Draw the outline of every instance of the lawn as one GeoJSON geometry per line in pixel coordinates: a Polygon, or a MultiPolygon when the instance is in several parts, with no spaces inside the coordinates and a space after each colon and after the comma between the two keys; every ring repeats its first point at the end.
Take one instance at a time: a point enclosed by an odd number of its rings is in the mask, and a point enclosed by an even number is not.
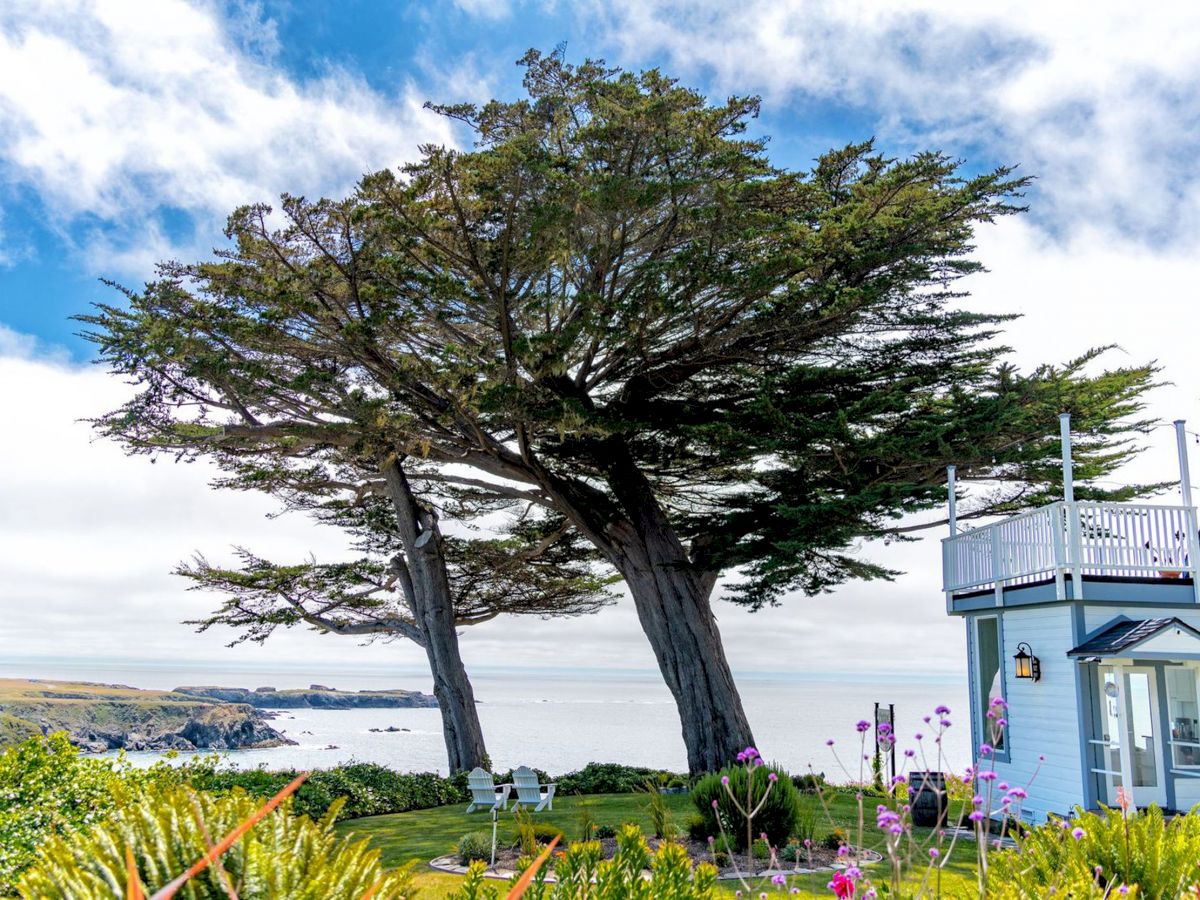
{"type": "MultiPolygon", "coordinates": [[[[464,814],[465,803],[432,809],[346,821],[338,825],[338,832],[367,838],[381,851],[384,864],[394,867],[414,860],[421,863],[452,852],[459,838],[468,831],[490,831],[490,819],[486,813],[464,814]]],[[[597,824],[617,826],[634,821],[650,834],[647,798],[639,793],[557,797],[554,810],[537,814],[535,819],[561,828],[569,840],[578,836],[582,812],[586,809],[597,824]]],[[[944,894],[949,897],[973,895],[974,888],[974,844],[959,845],[943,874],[944,894]]],[[[857,807],[852,793],[834,792],[828,799],[830,809],[818,813],[817,839],[839,826],[853,834],[857,826],[857,807]]],[[[444,897],[455,887],[460,879],[424,868],[419,877],[422,900],[444,897]]],[[[829,872],[796,877],[791,885],[801,887],[801,896],[829,898],[829,872]]],[[[695,810],[687,795],[667,795],[666,800],[678,825],[682,826],[695,810]]],[[[868,818],[864,844],[878,848],[880,840],[873,823],[873,800],[866,800],[868,818]]],[[[500,815],[500,840],[514,842],[517,831],[511,814],[500,815]]],[[[872,874],[881,879],[886,874],[883,865],[872,866],[872,874]]],[[[732,896],[737,886],[734,882],[724,882],[732,896]]],[[[923,839],[929,830],[916,829],[923,839]]],[[[804,797],[818,806],[816,798],[804,797]]]]}

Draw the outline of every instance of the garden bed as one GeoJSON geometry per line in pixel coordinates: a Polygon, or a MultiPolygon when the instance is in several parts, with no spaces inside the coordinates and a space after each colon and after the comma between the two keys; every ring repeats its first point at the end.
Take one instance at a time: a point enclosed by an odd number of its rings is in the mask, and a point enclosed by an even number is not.
{"type": "MultiPolygon", "coordinates": [[[[735,879],[739,877],[768,877],[778,874],[788,875],[837,870],[851,864],[862,866],[880,862],[880,854],[872,850],[861,850],[857,855],[839,856],[837,851],[821,846],[815,846],[801,854],[801,859],[754,859],[754,872],[746,872],[746,853],[737,854],[735,867],[733,859],[718,867],[719,879],[735,879]]],[[[488,869],[487,878],[508,879],[512,877],[522,854],[519,848],[514,846],[497,846],[495,865],[488,869]]],[[[694,863],[714,863],[713,855],[707,842],[689,841],[680,842],[694,863]]],[[[435,858],[429,863],[434,869],[455,874],[464,874],[467,868],[456,854],[435,858]]],[[[604,859],[611,859],[617,851],[617,841],[613,837],[599,840],[604,859]]],[[[646,838],[651,851],[656,851],[665,841],[655,838],[646,838]]],[[[553,859],[546,864],[552,869],[553,859]]]]}

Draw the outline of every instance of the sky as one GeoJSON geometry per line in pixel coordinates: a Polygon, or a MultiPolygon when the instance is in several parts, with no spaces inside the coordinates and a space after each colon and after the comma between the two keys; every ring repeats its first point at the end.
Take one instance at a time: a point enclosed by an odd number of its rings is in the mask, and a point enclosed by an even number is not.
{"type": "MultiPolygon", "coordinates": [[[[1047,2],[711,2],[513,0],[438,2],[91,2],[7,0],[0,8],[0,649],[8,663],[140,661],[217,666],[364,666],[419,671],[424,654],[410,643],[373,643],[294,630],[259,646],[226,647],[230,633],[196,634],[182,622],[210,610],[216,598],[188,591],[170,568],[197,550],[219,561],[237,544],[282,560],[345,553],[337,535],[276,511],[267,498],[215,495],[205,466],[132,458],[93,436],[83,420],[118,405],[129,388],[97,366],[70,317],[118,297],[101,278],[138,287],[161,259],[200,259],[222,244],[223,219],[237,205],[290,194],[341,196],[366,172],[401,164],[426,143],[453,145],[462,137],[421,104],[517,97],[523,51],[564,45],[568,60],[599,57],[626,68],[658,67],[711,95],[761,94],[764,112],[756,124],[775,164],[803,170],[822,151],[872,137],[889,156],[936,148],[960,158],[969,172],[1010,164],[1034,178],[1025,215],[980,229],[976,252],[989,271],[969,279],[971,307],[1022,314],[1006,334],[1017,365],[1059,361],[1104,344],[1112,365],[1158,360],[1166,383],[1151,396],[1151,415],[1200,423],[1196,297],[1200,260],[1200,5],[1047,2]]],[[[902,546],[857,548],[860,553],[906,572],[892,584],[851,584],[821,598],[789,597],[780,608],[751,614],[717,599],[716,610],[734,671],[950,677],[964,669],[963,627],[944,613],[937,535],[902,546]]],[[[627,599],[596,616],[580,620],[496,620],[462,636],[467,665],[652,670],[654,661],[627,599]]],[[[1147,435],[1148,451],[1118,477],[1127,481],[1175,478],[1173,439],[1165,427],[1147,435]]]]}

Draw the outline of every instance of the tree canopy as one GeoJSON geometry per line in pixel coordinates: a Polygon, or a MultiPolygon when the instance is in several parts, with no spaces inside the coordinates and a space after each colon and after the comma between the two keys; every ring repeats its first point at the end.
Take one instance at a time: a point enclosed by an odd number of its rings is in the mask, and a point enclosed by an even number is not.
{"type": "Polygon", "coordinates": [[[215,262],[165,265],[160,280],[87,318],[107,363],[139,380],[139,396],[100,424],[137,447],[269,448],[275,455],[336,451],[372,459],[400,453],[439,484],[530,504],[560,516],[624,576],[681,714],[693,769],[712,768],[751,740],[708,602],[719,574],[737,572],[731,597],[755,608],[795,589],[815,594],[845,580],[890,574],[850,550],[860,537],[903,536],[913,514],[945,502],[945,464],[993,485],[968,516],[1010,511],[1040,503],[1057,489],[1057,414],[1069,410],[1086,436],[1075,448],[1081,493],[1111,497],[1095,483],[1130,457],[1152,365],[1099,371],[1095,352],[1062,365],[1015,371],[998,336],[1009,313],[974,310],[959,280],[982,269],[972,245],[975,228],[1019,211],[1026,180],[1007,167],[975,175],[938,151],[893,160],[866,141],[828,152],[807,172],[773,165],[764,139],[749,136],[759,99],[741,96],[714,103],[656,70],[635,73],[532,51],[524,59],[526,96],[516,101],[434,107],[462,124],[475,143],[469,151],[428,145],[411,165],[370,175],[343,201],[285,197],[277,215],[261,204],[235,211],[227,229],[234,246],[215,262]]]}

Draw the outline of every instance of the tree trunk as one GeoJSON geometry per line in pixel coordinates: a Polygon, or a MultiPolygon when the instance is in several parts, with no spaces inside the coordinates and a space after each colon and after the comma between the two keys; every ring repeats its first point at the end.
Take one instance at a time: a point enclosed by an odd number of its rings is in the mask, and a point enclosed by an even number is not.
{"type": "Polygon", "coordinates": [[[710,573],[698,572],[647,481],[622,443],[614,439],[606,442],[601,455],[607,481],[620,512],[593,505],[598,496],[582,485],[550,479],[544,485],[560,503],[564,512],[614,564],[630,588],[641,626],[651,645],[665,681],[676,702],[691,774],[711,772],[733,762],[738,752],[753,744],[753,736],[724,652],[709,597],[715,580],[710,573]]]}
{"type": "Polygon", "coordinates": [[[755,742],[726,658],[708,595],[689,571],[685,554],[671,552],[676,535],[669,531],[639,532],[636,538],[618,545],[629,564],[620,567],[630,589],[641,624],[655,654],[661,673],[677,704],[691,774],[710,772],[732,763],[739,752],[755,742]]]}
{"type": "Polygon", "coordinates": [[[451,774],[490,766],[472,688],[459,649],[454,610],[442,549],[442,537],[434,514],[419,504],[399,463],[392,459],[384,467],[388,493],[396,512],[401,540],[404,549],[403,576],[412,579],[406,588],[416,623],[421,632],[434,682],[434,695],[438,701],[451,774]]]}

